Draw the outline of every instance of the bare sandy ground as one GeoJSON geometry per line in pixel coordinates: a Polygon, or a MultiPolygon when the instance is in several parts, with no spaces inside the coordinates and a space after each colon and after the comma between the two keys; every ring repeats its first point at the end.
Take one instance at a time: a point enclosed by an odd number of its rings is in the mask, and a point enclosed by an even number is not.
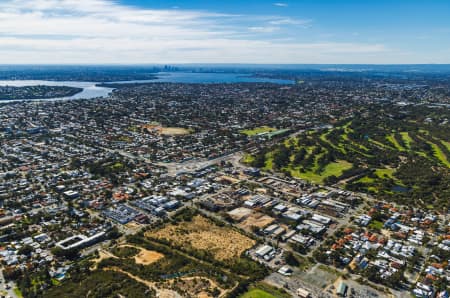
{"type": "Polygon", "coordinates": [[[140,250],[140,252],[134,257],[136,265],[137,264],[148,265],[157,261],[163,258],[165,256],[164,255],[158,252],[145,249],[144,248],[132,245],[124,244],[126,245],[121,245],[121,247],[133,247],[140,250]]]}

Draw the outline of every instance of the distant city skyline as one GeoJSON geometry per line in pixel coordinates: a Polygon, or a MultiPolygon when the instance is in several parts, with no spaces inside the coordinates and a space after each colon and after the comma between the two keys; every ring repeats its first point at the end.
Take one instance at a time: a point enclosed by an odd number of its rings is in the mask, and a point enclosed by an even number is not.
{"type": "Polygon", "coordinates": [[[422,0],[372,1],[342,0],[303,0],[279,1],[253,0],[249,1],[163,0],[158,1],[146,0],[2,0],[0,4],[0,64],[170,64],[193,63],[318,64],[407,64],[450,63],[450,3],[444,0],[426,1],[422,0]]]}

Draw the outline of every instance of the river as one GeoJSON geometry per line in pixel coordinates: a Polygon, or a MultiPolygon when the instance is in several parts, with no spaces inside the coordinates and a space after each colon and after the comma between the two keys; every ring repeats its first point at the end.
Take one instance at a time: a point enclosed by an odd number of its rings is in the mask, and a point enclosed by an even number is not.
{"type": "MultiPolygon", "coordinates": [[[[293,84],[294,82],[290,80],[274,79],[269,78],[253,77],[249,74],[221,73],[202,73],[180,72],[161,72],[156,74],[157,78],[153,80],[142,80],[130,81],[110,82],[113,83],[160,83],[164,82],[179,83],[220,83],[261,82],[280,84],[293,84]]],[[[40,101],[70,100],[75,99],[89,99],[101,97],[106,97],[114,90],[111,88],[97,86],[100,82],[59,81],[29,80],[0,80],[0,86],[12,86],[17,87],[42,85],[51,86],[65,86],[81,88],[84,90],[83,91],[72,96],[66,97],[46,99],[32,99],[6,100],[0,101],[0,103],[6,102],[25,101],[35,100],[40,101]]]]}

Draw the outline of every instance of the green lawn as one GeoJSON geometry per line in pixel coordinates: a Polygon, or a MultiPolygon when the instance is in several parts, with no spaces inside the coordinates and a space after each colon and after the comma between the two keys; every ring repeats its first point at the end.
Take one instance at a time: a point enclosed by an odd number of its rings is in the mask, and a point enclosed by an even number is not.
{"type": "Polygon", "coordinates": [[[242,160],[243,162],[248,164],[254,161],[255,157],[250,154],[245,154],[242,160]]]}
{"type": "Polygon", "coordinates": [[[254,136],[262,133],[266,133],[275,131],[278,129],[266,126],[260,126],[262,127],[257,127],[253,129],[250,129],[242,130],[239,132],[248,136],[254,136]]]}
{"type": "Polygon", "coordinates": [[[371,229],[377,230],[381,230],[383,227],[383,223],[379,221],[375,220],[373,220],[369,225],[368,227],[371,229]]]}
{"type": "Polygon", "coordinates": [[[246,293],[238,297],[243,298],[287,298],[291,297],[285,290],[272,286],[263,282],[259,282],[251,287],[246,293]]]}
{"type": "Polygon", "coordinates": [[[251,289],[251,290],[244,294],[245,295],[239,296],[242,298],[278,298],[269,293],[259,289],[251,289]]]}
{"type": "Polygon", "coordinates": [[[119,170],[123,168],[124,166],[122,163],[118,162],[116,163],[113,165],[112,164],[112,169],[117,170],[119,170]]]}
{"type": "Polygon", "coordinates": [[[22,298],[23,296],[21,290],[18,288],[14,288],[13,292],[15,293],[17,297],[22,298]]]}

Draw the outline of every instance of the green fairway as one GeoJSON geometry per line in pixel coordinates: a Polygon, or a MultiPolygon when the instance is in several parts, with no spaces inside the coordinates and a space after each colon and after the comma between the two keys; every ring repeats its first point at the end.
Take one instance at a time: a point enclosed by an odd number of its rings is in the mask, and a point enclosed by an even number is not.
{"type": "Polygon", "coordinates": [[[395,150],[395,148],[386,144],[380,142],[373,139],[369,139],[369,143],[370,142],[374,144],[380,148],[380,149],[384,149],[388,148],[392,150],[395,150]]]}
{"type": "Polygon", "coordinates": [[[375,182],[375,179],[367,176],[365,176],[361,178],[358,181],[358,182],[366,184],[371,184],[375,182]]]}
{"type": "Polygon", "coordinates": [[[345,153],[345,149],[340,146],[337,146],[331,142],[327,139],[327,133],[328,135],[331,131],[327,132],[325,132],[320,135],[320,139],[325,142],[329,144],[332,147],[337,150],[339,150],[343,153],[345,153]]]}
{"type": "Polygon", "coordinates": [[[411,137],[410,137],[408,132],[400,132],[400,136],[401,135],[404,142],[408,149],[412,148],[411,147],[411,144],[413,141],[411,137]]]}
{"type": "Polygon", "coordinates": [[[395,170],[390,168],[387,168],[383,169],[376,169],[375,171],[375,175],[376,175],[380,178],[384,178],[386,175],[389,178],[393,178],[393,174],[395,171],[395,170]]]}
{"type": "Polygon", "coordinates": [[[318,184],[323,184],[325,178],[329,177],[333,175],[339,177],[346,170],[352,167],[352,163],[342,160],[338,160],[340,161],[330,163],[326,165],[322,172],[316,173],[314,170],[302,172],[297,169],[288,168],[291,172],[292,176],[306,180],[318,184]]]}
{"type": "Polygon", "coordinates": [[[393,134],[389,134],[391,135],[387,135],[386,138],[389,142],[393,144],[396,149],[400,151],[405,151],[405,150],[397,141],[394,137],[393,134]]]}
{"type": "MultiPolygon", "coordinates": [[[[450,167],[450,145],[448,133],[444,128],[432,128],[426,127],[417,122],[394,122],[390,119],[385,124],[380,124],[380,119],[374,116],[368,123],[366,118],[355,121],[336,123],[334,127],[329,129],[308,131],[290,138],[283,139],[279,144],[273,145],[268,151],[264,151],[264,163],[258,162],[259,166],[263,171],[274,172],[279,172],[320,185],[341,184],[348,190],[369,192],[378,197],[405,202],[410,198],[412,193],[423,198],[429,196],[425,184],[435,173],[448,171],[450,167]],[[408,190],[403,192],[393,190],[394,186],[408,190]]],[[[449,203],[444,199],[440,199],[440,195],[446,191],[446,180],[438,181],[441,190],[437,196],[443,206],[449,203]]],[[[416,204],[427,204],[425,199],[420,200],[414,199],[416,204]]],[[[263,157],[254,155],[260,162],[263,157]]],[[[251,157],[246,157],[246,161],[251,161],[251,157]]]]}
{"type": "Polygon", "coordinates": [[[322,184],[323,182],[324,177],[314,173],[315,172],[308,171],[303,173],[298,170],[291,170],[291,175],[294,177],[302,179],[318,184],[322,184]]]}
{"type": "Polygon", "coordinates": [[[434,152],[434,156],[441,162],[445,165],[450,168],[449,156],[448,158],[443,151],[434,143],[432,142],[428,142],[432,147],[434,152]]]}
{"type": "Polygon", "coordinates": [[[263,170],[268,171],[266,170],[271,170],[273,167],[273,154],[274,153],[270,152],[265,155],[266,158],[265,165],[263,168],[263,170]]]}
{"type": "Polygon", "coordinates": [[[337,177],[341,175],[343,172],[344,171],[351,168],[352,166],[353,165],[349,162],[343,160],[339,160],[339,161],[332,163],[328,164],[324,169],[324,170],[321,174],[326,177],[333,175],[337,177]]]}
{"type": "Polygon", "coordinates": [[[450,142],[442,141],[442,142],[447,149],[450,150],[450,142]]]}
{"type": "Polygon", "coordinates": [[[277,130],[278,129],[266,126],[260,126],[262,127],[257,127],[253,129],[250,129],[242,130],[239,132],[248,136],[254,136],[259,134],[272,132],[277,130]]]}

